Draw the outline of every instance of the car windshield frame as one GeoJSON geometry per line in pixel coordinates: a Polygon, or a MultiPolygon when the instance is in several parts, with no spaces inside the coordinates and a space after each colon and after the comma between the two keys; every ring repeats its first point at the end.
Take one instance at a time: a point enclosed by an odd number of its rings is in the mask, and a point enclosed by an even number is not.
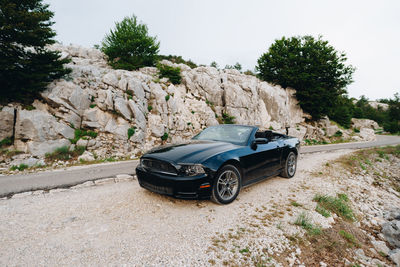
{"type": "Polygon", "coordinates": [[[193,137],[192,140],[198,140],[224,142],[232,143],[238,145],[243,145],[241,146],[247,145],[251,137],[254,132],[255,128],[254,126],[242,125],[219,125],[215,126],[212,126],[205,129],[201,132],[193,137]],[[241,129],[248,130],[247,135],[247,137],[242,139],[232,140],[227,139],[226,136],[222,136],[219,138],[199,138],[203,133],[203,136],[206,132],[211,131],[214,129],[218,129],[219,127],[223,132],[222,128],[226,131],[227,128],[237,129],[241,129]]]}

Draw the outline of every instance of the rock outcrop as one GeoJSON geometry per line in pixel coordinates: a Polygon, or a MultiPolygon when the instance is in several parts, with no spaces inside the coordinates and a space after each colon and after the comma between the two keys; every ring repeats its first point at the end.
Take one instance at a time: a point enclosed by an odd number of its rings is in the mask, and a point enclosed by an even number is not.
{"type": "Polygon", "coordinates": [[[211,67],[199,67],[194,69],[182,64],[174,64],[165,60],[161,63],[181,67],[182,84],[176,85],[169,83],[167,79],[158,79],[157,68],[147,67],[137,71],[113,70],[108,66],[103,54],[98,50],[72,46],[64,46],[57,44],[50,48],[61,51],[63,57],[72,59],[68,66],[73,70],[68,79],[53,81],[42,94],[43,100],[34,100],[33,107],[28,110],[13,104],[2,108],[0,112],[0,140],[9,137],[14,137],[14,148],[39,158],[61,146],[69,146],[75,137],[74,131],[79,128],[97,132],[97,137],[88,137],[84,145],[82,141],[76,145],[84,146],[89,150],[95,150],[99,158],[114,155],[139,154],[153,146],[162,143],[161,137],[173,142],[187,139],[206,127],[222,123],[228,118],[239,124],[257,125],[261,128],[285,132],[289,127],[289,133],[300,138],[324,138],[337,132],[337,126],[328,125],[323,131],[318,125],[309,125],[304,122],[308,115],[303,113],[294,95],[296,90],[283,88],[261,81],[253,76],[245,75],[236,70],[221,70],[211,67]]]}

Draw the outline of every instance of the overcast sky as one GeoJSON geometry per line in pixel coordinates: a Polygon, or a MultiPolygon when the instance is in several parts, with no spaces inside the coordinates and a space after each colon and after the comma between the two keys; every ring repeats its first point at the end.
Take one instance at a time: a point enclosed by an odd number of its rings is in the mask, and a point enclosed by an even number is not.
{"type": "Polygon", "coordinates": [[[365,95],[370,99],[392,97],[395,92],[400,92],[400,0],[361,1],[337,0],[328,1],[314,0],[282,1],[258,0],[144,0],[115,0],[111,1],[101,0],[44,0],[50,4],[50,9],[55,12],[54,27],[57,33],[56,39],[64,44],[77,44],[88,47],[99,44],[115,23],[130,15],[134,14],[143,22],[147,24],[151,35],[156,36],[160,42],[160,53],[179,55],[186,59],[191,59],[198,64],[209,64],[215,60],[221,68],[227,64],[232,65],[237,62],[241,63],[244,69],[254,69],[258,59],[276,39],[298,35],[320,35],[338,50],[347,53],[348,62],[357,68],[354,77],[354,83],[348,87],[349,96],[354,97],[365,95]]]}

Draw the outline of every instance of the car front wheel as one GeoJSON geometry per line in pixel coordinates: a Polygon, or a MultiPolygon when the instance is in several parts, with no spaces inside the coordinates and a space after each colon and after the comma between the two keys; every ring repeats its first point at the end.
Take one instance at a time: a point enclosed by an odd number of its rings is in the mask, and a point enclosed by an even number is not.
{"type": "Polygon", "coordinates": [[[212,190],[211,199],[215,202],[219,204],[228,204],[234,201],[238,195],[241,187],[241,177],[240,173],[236,167],[232,165],[225,165],[217,173],[213,188],[212,190]]]}
{"type": "Polygon", "coordinates": [[[285,163],[284,168],[280,175],[281,176],[287,178],[291,178],[295,175],[297,167],[297,157],[295,153],[294,152],[290,152],[287,157],[285,163]]]}

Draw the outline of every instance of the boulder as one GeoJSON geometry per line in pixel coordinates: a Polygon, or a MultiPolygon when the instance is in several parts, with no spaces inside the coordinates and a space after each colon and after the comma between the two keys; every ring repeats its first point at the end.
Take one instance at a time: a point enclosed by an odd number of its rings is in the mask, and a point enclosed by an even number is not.
{"type": "Polygon", "coordinates": [[[389,254],[390,259],[397,265],[395,266],[400,266],[400,249],[396,249],[392,251],[389,254]]]}
{"type": "Polygon", "coordinates": [[[331,126],[327,126],[326,129],[326,134],[327,136],[331,136],[335,135],[336,132],[340,131],[340,128],[336,125],[329,125],[331,126]]]}
{"type": "Polygon", "coordinates": [[[95,159],[93,153],[92,153],[88,151],[84,151],[84,153],[80,156],[78,158],[79,161],[85,161],[89,162],[90,161],[94,161],[95,159]]]}
{"type": "Polygon", "coordinates": [[[361,128],[359,135],[364,141],[372,141],[376,140],[376,136],[374,130],[369,128],[361,128]]]}
{"type": "Polygon", "coordinates": [[[366,119],[361,119],[351,118],[352,128],[355,128],[360,130],[362,128],[366,128],[373,129],[375,130],[379,128],[379,127],[378,123],[372,120],[366,119]]]}
{"type": "Polygon", "coordinates": [[[132,114],[129,108],[128,109],[128,104],[126,100],[122,98],[118,97],[114,100],[114,106],[115,110],[121,114],[122,114],[125,119],[130,120],[132,119],[132,114]]]}
{"type": "Polygon", "coordinates": [[[0,141],[1,141],[6,138],[11,138],[13,134],[14,122],[14,109],[15,108],[6,106],[1,109],[0,114],[0,141]]]}
{"type": "Polygon", "coordinates": [[[25,143],[17,142],[17,144],[15,144],[17,150],[20,150],[28,152],[33,156],[42,157],[47,153],[51,153],[55,151],[56,149],[61,147],[68,146],[71,144],[69,140],[65,139],[58,139],[56,140],[49,140],[41,142],[33,141],[29,141],[25,143]]]}
{"type": "Polygon", "coordinates": [[[389,244],[397,248],[400,248],[400,220],[394,220],[387,222],[382,225],[382,232],[385,237],[385,238],[389,244]]]}

